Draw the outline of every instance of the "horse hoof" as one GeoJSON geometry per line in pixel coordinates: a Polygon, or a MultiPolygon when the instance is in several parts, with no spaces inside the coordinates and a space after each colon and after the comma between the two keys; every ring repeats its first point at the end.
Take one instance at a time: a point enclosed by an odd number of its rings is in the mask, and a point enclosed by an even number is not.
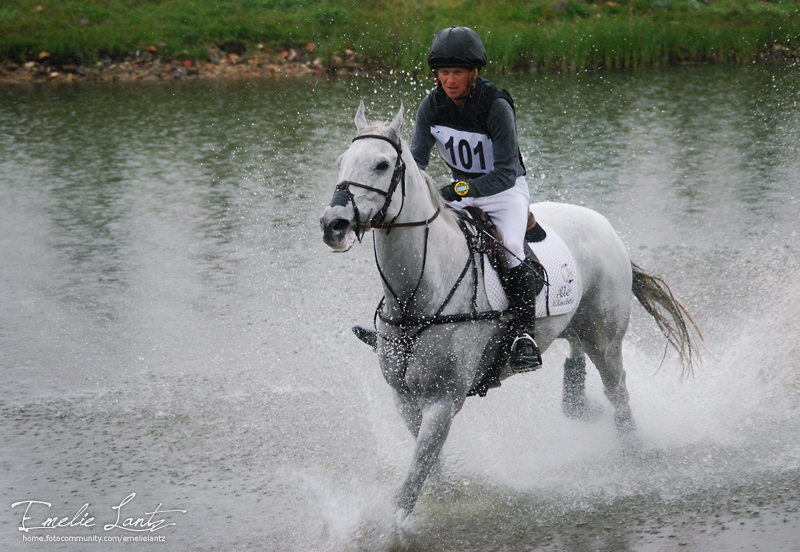
{"type": "Polygon", "coordinates": [[[603,409],[599,405],[591,403],[584,396],[579,399],[565,399],[562,404],[562,410],[567,417],[574,420],[578,420],[590,422],[595,421],[602,415],[603,409]]]}
{"type": "Polygon", "coordinates": [[[620,448],[622,456],[626,457],[635,458],[639,456],[643,449],[642,443],[638,436],[635,432],[628,432],[630,433],[620,434],[620,448]]]}
{"type": "Polygon", "coordinates": [[[615,414],[614,419],[617,430],[620,435],[630,435],[634,433],[636,429],[636,426],[631,415],[629,414],[615,414]]]}
{"type": "Polygon", "coordinates": [[[395,516],[399,521],[403,521],[410,515],[414,508],[416,502],[416,498],[404,497],[400,495],[396,495],[394,499],[395,516]]]}

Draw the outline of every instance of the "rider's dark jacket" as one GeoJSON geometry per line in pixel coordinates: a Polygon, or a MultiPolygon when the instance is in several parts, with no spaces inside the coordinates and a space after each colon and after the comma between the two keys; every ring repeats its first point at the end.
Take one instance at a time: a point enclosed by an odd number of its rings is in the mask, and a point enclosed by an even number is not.
{"type": "Polygon", "coordinates": [[[468,197],[490,196],[513,187],[517,177],[526,174],[517,142],[515,115],[511,95],[484,79],[479,77],[464,106],[460,106],[448,98],[440,84],[420,103],[410,150],[419,168],[426,169],[429,163],[430,152],[435,144],[451,171],[454,181],[464,180],[469,183],[468,197]]]}

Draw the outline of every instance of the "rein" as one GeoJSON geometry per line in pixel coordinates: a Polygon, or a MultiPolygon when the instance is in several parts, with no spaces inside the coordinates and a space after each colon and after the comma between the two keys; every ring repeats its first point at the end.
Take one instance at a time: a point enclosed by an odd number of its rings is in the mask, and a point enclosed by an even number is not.
{"type": "Polygon", "coordinates": [[[426,329],[433,325],[474,321],[499,319],[508,311],[477,311],[478,270],[475,258],[477,252],[463,218],[459,217],[458,221],[468,247],[468,253],[467,260],[461,272],[435,314],[431,316],[409,316],[406,312],[409,303],[414,297],[423,277],[427,255],[427,246],[428,230],[426,226],[425,245],[423,253],[423,264],[419,279],[412,293],[408,302],[402,302],[387,281],[379,265],[376,250],[375,252],[376,264],[382,279],[401,311],[401,316],[397,318],[392,318],[384,314],[385,296],[381,300],[376,309],[373,321],[376,330],[385,340],[394,341],[398,340],[382,334],[377,329],[377,317],[390,326],[405,328],[417,328],[413,335],[409,336],[404,335],[400,342],[404,338],[409,341],[413,341],[426,329]],[[473,275],[473,286],[470,312],[444,315],[442,313],[461,284],[471,266],[473,275]]]}

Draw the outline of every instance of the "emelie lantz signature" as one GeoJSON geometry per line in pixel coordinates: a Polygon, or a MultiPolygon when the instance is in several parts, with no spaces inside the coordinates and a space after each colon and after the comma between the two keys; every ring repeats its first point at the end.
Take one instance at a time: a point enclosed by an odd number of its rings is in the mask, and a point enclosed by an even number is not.
{"type": "MultiPolygon", "coordinates": [[[[43,501],[29,500],[12,503],[11,508],[24,506],[21,523],[17,530],[27,532],[37,530],[53,530],[71,528],[90,528],[96,526],[95,519],[89,512],[89,503],[85,503],[73,516],[60,517],[62,516],[47,517],[47,513],[41,513],[44,508],[50,508],[53,504],[43,501]]],[[[151,512],[144,512],[143,517],[123,517],[122,510],[136,497],[136,493],[131,493],[117,505],[110,508],[116,511],[116,522],[103,525],[103,531],[110,531],[116,529],[132,532],[148,532],[152,533],[173,525],[164,514],[175,513],[186,513],[186,510],[161,510],[161,503],[151,512]]]]}

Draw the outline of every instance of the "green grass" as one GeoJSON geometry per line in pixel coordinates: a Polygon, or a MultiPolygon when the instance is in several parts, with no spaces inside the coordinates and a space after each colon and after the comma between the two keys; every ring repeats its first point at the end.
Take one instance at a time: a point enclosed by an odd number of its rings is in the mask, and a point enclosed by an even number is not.
{"type": "Polygon", "coordinates": [[[431,38],[437,29],[456,24],[472,26],[483,36],[490,59],[489,73],[533,69],[574,71],[601,67],[627,69],[664,65],[679,61],[748,62],[778,44],[792,52],[800,45],[800,0],[765,2],[738,0],[627,0],[587,2],[583,0],[509,0],[501,3],[495,0],[261,0],[1,0],[0,5],[0,57],[21,61],[35,59],[43,50],[58,58],[87,63],[106,55],[119,56],[154,44],[162,56],[206,60],[208,48],[217,45],[242,51],[254,51],[259,43],[274,51],[316,43],[316,55],[329,62],[348,48],[356,49],[361,61],[401,70],[423,70],[431,38]]]}

